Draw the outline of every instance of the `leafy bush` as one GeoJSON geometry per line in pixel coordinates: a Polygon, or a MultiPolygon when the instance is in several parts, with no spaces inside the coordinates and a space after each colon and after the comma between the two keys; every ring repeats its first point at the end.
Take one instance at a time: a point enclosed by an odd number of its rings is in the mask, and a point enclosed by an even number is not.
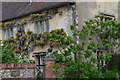
{"type": "MultiPolygon", "coordinates": [[[[117,41],[120,37],[120,24],[116,22],[118,21],[112,20],[110,20],[105,22],[103,19],[107,17],[103,15],[97,15],[99,16],[95,16],[95,19],[87,21],[85,21],[85,24],[81,30],[76,30],[75,26],[70,26],[71,29],[73,33],[73,35],[69,37],[72,39],[67,38],[64,35],[63,38],[66,38],[67,43],[68,42],[70,42],[69,45],[62,45],[59,49],[59,51],[54,51],[53,53],[55,56],[57,61],[57,65],[54,66],[54,69],[58,70],[59,70],[57,66],[62,64],[64,65],[64,69],[62,73],[58,74],[58,77],[61,78],[75,78],[80,79],[84,78],[88,79],[101,78],[114,78],[116,77],[116,73],[118,73],[118,71],[116,69],[110,70],[107,69],[109,62],[114,54],[118,53],[118,52],[113,50],[118,48],[114,47],[120,45],[120,43],[117,43],[117,41]],[[75,40],[71,42],[70,41],[70,40],[75,40]],[[75,39],[76,37],[77,39],[77,40],[75,39]],[[57,69],[55,68],[57,67],[57,69]]],[[[118,49],[119,51],[119,48],[118,49]]]]}
{"type": "Polygon", "coordinates": [[[3,47],[1,47],[2,49],[1,48],[2,52],[1,50],[2,54],[2,63],[5,64],[16,63],[34,63],[34,61],[32,62],[33,61],[28,58],[28,57],[17,54],[14,54],[12,49],[3,47]]]}

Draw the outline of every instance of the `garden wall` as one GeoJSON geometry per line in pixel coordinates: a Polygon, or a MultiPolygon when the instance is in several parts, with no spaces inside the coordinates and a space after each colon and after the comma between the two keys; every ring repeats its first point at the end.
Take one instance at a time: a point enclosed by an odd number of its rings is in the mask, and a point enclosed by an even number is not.
{"type": "Polygon", "coordinates": [[[27,80],[29,77],[29,80],[35,80],[36,77],[35,72],[36,68],[36,64],[0,64],[0,80],[2,79],[3,80],[7,80],[12,79],[13,80],[13,79],[17,80],[22,78],[27,80]]]}

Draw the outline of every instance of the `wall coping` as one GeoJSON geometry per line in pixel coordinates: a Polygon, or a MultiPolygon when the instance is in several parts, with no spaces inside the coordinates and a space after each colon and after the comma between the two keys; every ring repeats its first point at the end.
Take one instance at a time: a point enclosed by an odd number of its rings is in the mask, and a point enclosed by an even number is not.
{"type": "Polygon", "coordinates": [[[28,64],[24,63],[26,64],[14,63],[12,64],[0,64],[0,70],[4,70],[17,69],[36,69],[36,64],[28,64]]]}

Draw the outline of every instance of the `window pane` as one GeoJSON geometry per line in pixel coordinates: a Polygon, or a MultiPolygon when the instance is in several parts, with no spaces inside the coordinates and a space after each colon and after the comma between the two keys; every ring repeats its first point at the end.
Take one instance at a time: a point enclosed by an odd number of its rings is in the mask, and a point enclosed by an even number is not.
{"type": "Polygon", "coordinates": [[[42,21],[42,32],[44,32],[44,21],[42,21]]]}
{"type": "Polygon", "coordinates": [[[10,37],[13,37],[13,28],[9,29],[11,30],[11,34],[10,37]]]}
{"type": "Polygon", "coordinates": [[[47,19],[46,24],[46,32],[49,32],[49,21],[47,19]]]}
{"type": "Polygon", "coordinates": [[[6,33],[7,35],[6,31],[7,32],[5,28],[4,31],[4,38],[5,40],[7,38],[6,33]]]}
{"type": "Polygon", "coordinates": [[[41,27],[40,22],[37,22],[37,32],[38,34],[41,33],[41,27]]]}
{"type": "Polygon", "coordinates": [[[16,28],[13,28],[13,37],[16,37],[16,32],[17,34],[16,30],[17,32],[16,28]]]}
{"type": "Polygon", "coordinates": [[[7,30],[8,37],[7,38],[11,37],[10,36],[10,28],[8,29],[7,30]]]}

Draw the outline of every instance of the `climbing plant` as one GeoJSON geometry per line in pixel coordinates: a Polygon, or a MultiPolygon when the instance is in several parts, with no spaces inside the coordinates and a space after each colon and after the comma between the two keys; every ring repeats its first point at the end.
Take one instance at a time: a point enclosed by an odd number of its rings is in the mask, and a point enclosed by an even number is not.
{"type": "Polygon", "coordinates": [[[25,33],[24,29],[25,28],[21,27],[17,29],[16,38],[14,38],[12,37],[6,40],[3,40],[3,42],[4,46],[9,48],[10,46],[14,51],[14,53],[19,54],[28,55],[29,52],[32,51],[35,46],[40,46],[42,47],[47,44],[51,47],[55,46],[59,45],[57,46],[64,45],[69,45],[70,41],[66,41],[68,37],[67,36],[63,29],[52,30],[51,32],[46,32],[38,34],[37,33],[33,33],[33,32],[29,30],[25,33]]]}
{"type": "Polygon", "coordinates": [[[2,61],[1,62],[2,64],[6,64],[17,63],[34,63],[34,61],[33,60],[28,58],[28,57],[17,54],[14,54],[12,49],[10,48],[6,48],[2,46],[0,46],[1,57],[0,55],[0,57],[2,61]]]}
{"type": "Polygon", "coordinates": [[[4,29],[12,28],[16,27],[20,27],[26,24],[36,22],[43,19],[45,20],[46,19],[52,19],[52,18],[55,14],[62,15],[62,11],[58,11],[57,9],[53,9],[55,10],[44,11],[40,13],[35,14],[31,14],[26,18],[20,19],[19,21],[15,21],[3,22],[0,23],[0,27],[2,27],[4,29]]]}
{"type": "Polygon", "coordinates": [[[66,34],[63,29],[52,30],[51,32],[45,32],[40,34],[34,33],[33,32],[29,30],[25,33],[24,26],[25,25],[29,23],[30,21],[30,23],[38,21],[41,19],[48,18],[46,19],[50,19],[56,14],[62,15],[62,11],[58,11],[57,9],[55,10],[43,11],[43,12],[36,14],[30,14],[28,18],[21,19],[18,21],[2,22],[0,25],[3,29],[3,30],[6,29],[17,27],[17,30],[16,37],[11,37],[6,40],[3,40],[3,44],[4,44],[3,46],[8,48],[11,47],[13,49],[14,53],[19,54],[27,55],[30,51],[32,51],[35,46],[43,46],[47,43],[51,45],[49,46],[54,46],[54,42],[59,43],[59,45],[63,44],[67,44],[70,42],[60,42],[60,39],[54,37],[58,36],[56,37],[61,37],[61,40],[64,40],[62,35],[66,36],[66,34]]]}
{"type": "MultiPolygon", "coordinates": [[[[107,70],[109,62],[113,54],[115,54],[119,52],[119,48],[120,42],[119,44],[120,34],[120,24],[116,22],[118,21],[112,20],[105,21],[102,19],[107,18],[107,16],[101,15],[96,15],[94,20],[85,21],[85,24],[82,29],[82,30],[75,31],[76,27],[73,25],[70,26],[70,27],[73,33],[72,36],[68,36],[64,31],[63,29],[52,30],[51,32],[46,32],[38,34],[33,32],[29,30],[26,33],[22,24],[18,26],[17,33],[15,38],[12,37],[8,39],[3,41],[3,46],[7,48],[11,47],[13,51],[13,53],[24,55],[28,55],[29,52],[32,51],[35,46],[40,46],[42,47],[47,44],[48,45],[52,48],[52,47],[57,46],[59,50],[53,52],[56,58],[56,64],[54,67],[58,72],[61,66],[59,65],[63,64],[64,68],[62,72],[57,76],[60,78],[104,78],[114,78],[116,74],[117,70],[107,70]],[[76,37],[77,39],[74,38],[76,37]]],[[[37,16],[38,18],[38,15],[34,15],[32,16],[37,16]]]]}
{"type": "Polygon", "coordinates": [[[104,21],[104,19],[108,17],[102,14],[95,16],[95,18],[87,21],[85,21],[85,25],[82,28],[82,30],[74,31],[77,28],[73,25],[70,26],[70,27],[73,33],[72,37],[69,37],[71,38],[67,40],[74,39],[75,36],[78,39],[68,45],[61,46],[58,51],[54,51],[53,54],[55,55],[56,59],[56,64],[53,68],[57,71],[61,71],[61,64],[62,64],[64,68],[62,72],[57,75],[60,78],[68,78],[66,79],[75,78],[80,79],[85,78],[89,79],[100,78],[114,78],[116,77],[116,73],[118,73],[118,69],[108,69],[108,65],[113,55],[118,53],[119,49],[116,48],[119,47],[120,43],[120,42],[118,42],[120,39],[120,22],[119,24],[116,20],[112,20],[104,21]]]}

